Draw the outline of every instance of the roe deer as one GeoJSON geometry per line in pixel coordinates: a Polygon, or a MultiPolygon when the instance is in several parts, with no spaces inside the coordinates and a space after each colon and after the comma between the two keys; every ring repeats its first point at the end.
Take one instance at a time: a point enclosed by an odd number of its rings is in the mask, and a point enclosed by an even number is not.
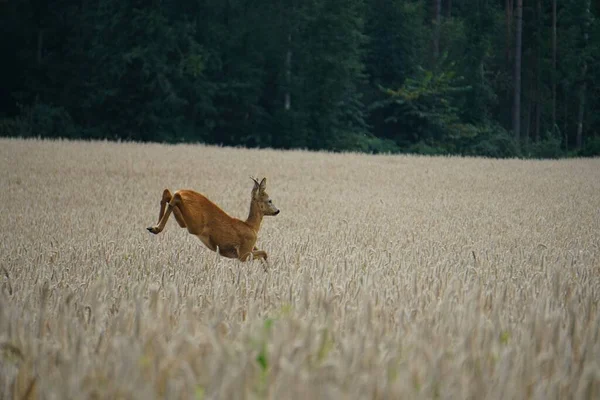
{"type": "Polygon", "coordinates": [[[250,212],[246,221],[231,217],[215,204],[203,195],[191,190],[177,190],[173,196],[168,189],[164,190],[161,202],[158,225],[146,229],[155,235],[163,230],[172,211],[180,227],[187,228],[188,232],[196,236],[212,251],[217,251],[220,255],[245,261],[252,255],[253,258],[259,258],[266,263],[267,253],[257,249],[255,245],[263,216],[268,215],[277,215],[280,211],[272,202],[266,192],[266,177],[259,183],[256,179],[250,178],[255,182],[251,194],[250,212]]]}

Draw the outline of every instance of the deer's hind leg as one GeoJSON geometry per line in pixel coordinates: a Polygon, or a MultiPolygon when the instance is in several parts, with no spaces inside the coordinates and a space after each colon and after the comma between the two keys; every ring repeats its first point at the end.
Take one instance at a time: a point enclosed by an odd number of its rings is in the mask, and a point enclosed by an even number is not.
{"type": "Polygon", "coordinates": [[[181,201],[181,197],[176,192],[175,196],[172,196],[169,190],[165,189],[160,203],[161,205],[159,215],[159,220],[158,225],[151,227],[146,229],[152,233],[157,234],[161,232],[164,228],[169,217],[171,212],[173,212],[176,220],[180,227],[185,228],[186,224],[182,214],[178,206],[181,201]]]}
{"type": "Polygon", "coordinates": [[[171,201],[172,197],[171,192],[167,189],[166,188],[163,192],[162,198],[160,204],[160,209],[159,213],[158,222],[160,223],[161,220],[164,214],[165,209],[166,205],[167,204],[171,201]]]}
{"type": "MultiPolygon", "coordinates": [[[[164,189],[162,199],[160,203],[161,205],[159,217],[158,221],[160,222],[164,214],[165,209],[166,205],[170,203],[173,198],[171,193],[168,189],[164,189]]],[[[172,210],[173,213],[177,222],[181,228],[186,228],[187,226],[184,219],[179,207],[174,207],[172,210]]]]}

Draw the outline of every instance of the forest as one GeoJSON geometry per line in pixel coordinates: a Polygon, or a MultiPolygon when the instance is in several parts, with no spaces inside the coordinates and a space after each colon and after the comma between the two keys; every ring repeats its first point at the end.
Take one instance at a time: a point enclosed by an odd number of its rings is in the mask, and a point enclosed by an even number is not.
{"type": "Polygon", "coordinates": [[[170,143],[187,142],[233,146],[390,153],[449,154],[507,157],[551,158],[600,155],[600,3],[589,0],[175,0],[4,0],[0,2],[1,49],[3,53],[0,78],[0,136],[100,139],[170,143]]]}

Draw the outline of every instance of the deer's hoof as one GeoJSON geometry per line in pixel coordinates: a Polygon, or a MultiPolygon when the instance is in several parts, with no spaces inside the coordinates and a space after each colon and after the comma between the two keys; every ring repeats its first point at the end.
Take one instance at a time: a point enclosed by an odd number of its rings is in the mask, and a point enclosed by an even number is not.
{"type": "Polygon", "coordinates": [[[156,227],[148,227],[147,230],[152,233],[155,234],[159,233],[158,228],[156,227]]]}

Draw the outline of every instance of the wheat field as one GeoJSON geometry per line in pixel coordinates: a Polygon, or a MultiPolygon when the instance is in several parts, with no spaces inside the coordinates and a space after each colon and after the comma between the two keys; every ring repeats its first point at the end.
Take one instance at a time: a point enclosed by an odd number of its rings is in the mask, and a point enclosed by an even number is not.
{"type": "Polygon", "coordinates": [[[502,160],[450,157],[382,156],[223,148],[208,146],[0,139],[1,202],[0,339],[0,399],[592,399],[600,396],[600,159],[545,161],[502,160]],[[157,221],[162,190],[188,188],[201,192],[233,216],[247,217],[252,186],[251,175],[268,178],[267,192],[282,214],[264,218],[257,245],[268,252],[271,268],[265,273],[259,261],[244,263],[218,256],[170,219],[163,233],[153,236],[144,229],[157,221]]]}

